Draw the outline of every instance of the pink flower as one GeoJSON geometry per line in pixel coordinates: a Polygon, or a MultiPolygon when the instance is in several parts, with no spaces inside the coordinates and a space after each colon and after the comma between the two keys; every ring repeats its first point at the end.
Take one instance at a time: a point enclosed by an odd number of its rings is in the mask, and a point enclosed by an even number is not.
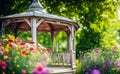
{"type": "Polygon", "coordinates": [[[7,65],[6,62],[0,62],[0,67],[2,67],[2,69],[6,69],[7,65]]]}
{"type": "Polygon", "coordinates": [[[14,48],[18,48],[18,45],[14,43],[10,43],[9,46],[14,48]]]}
{"type": "Polygon", "coordinates": [[[3,55],[5,53],[2,51],[0,51],[0,55],[3,55]]]}
{"type": "Polygon", "coordinates": [[[27,73],[26,70],[22,70],[22,74],[26,74],[27,73]]]}
{"type": "Polygon", "coordinates": [[[20,39],[18,39],[17,42],[22,43],[20,42],[24,42],[20,39]]]}
{"type": "Polygon", "coordinates": [[[117,66],[120,67],[120,63],[117,63],[117,66]]]}
{"type": "Polygon", "coordinates": [[[100,52],[100,50],[96,49],[93,51],[97,54],[101,53],[100,52]]]}
{"type": "Polygon", "coordinates": [[[47,48],[48,53],[49,52],[51,52],[53,51],[49,48],[47,48]]]}
{"type": "Polygon", "coordinates": [[[24,42],[19,43],[23,46],[27,43],[24,42]]]}

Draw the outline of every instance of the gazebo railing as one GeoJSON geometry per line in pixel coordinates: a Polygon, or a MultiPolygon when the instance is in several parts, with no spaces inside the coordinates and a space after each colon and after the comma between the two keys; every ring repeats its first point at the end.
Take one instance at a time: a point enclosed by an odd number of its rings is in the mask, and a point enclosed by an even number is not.
{"type": "Polygon", "coordinates": [[[55,67],[53,66],[58,67],[60,67],[58,66],[63,67],[71,67],[71,60],[70,55],[70,51],[63,51],[65,52],[59,51],[54,51],[49,54],[51,59],[51,62],[47,65],[50,66],[55,67]]]}

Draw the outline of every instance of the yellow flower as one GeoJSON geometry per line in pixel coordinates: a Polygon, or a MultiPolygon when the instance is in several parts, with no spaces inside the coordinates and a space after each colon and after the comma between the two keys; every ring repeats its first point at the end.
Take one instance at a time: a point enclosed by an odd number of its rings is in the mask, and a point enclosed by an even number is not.
{"type": "Polygon", "coordinates": [[[22,55],[24,59],[25,58],[28,57],[26,55],[22,55]]]}
{"type": "Polygon", "coordinates": [[[22,47],[19,43],[18,45],[18,49],[22,48],[22,47]]]}
{"type": "Polygon", "coordinates": [[[10,47],[8,43],[6,46],[6,49],[9,49],[10,47]]]}
{"type": "Polygon", "coordinates": [[[12,40],[15,40],[15,37],[12,35],[8,35],[8,38],[12,40]]]}
{"type": "Polygon", "coordinates": [[[5,55],[4,54],[3,59],[8,59],[8,57],[9,56],[5,55]]]}
{"type": "Polygon", "coordinates": [[[7,49],[5,49],[4,52],[7,53],[10,51],[7,49]]]}
{"type": "Polygon", "coordinates": [[[20,53],[21,52],[17,52],[18,56],[20,53]]]}

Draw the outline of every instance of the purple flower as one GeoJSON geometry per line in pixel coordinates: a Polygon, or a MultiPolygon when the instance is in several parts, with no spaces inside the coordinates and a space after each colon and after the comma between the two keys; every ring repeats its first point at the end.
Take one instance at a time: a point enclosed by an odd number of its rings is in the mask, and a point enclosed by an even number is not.
{"type": "Polygon", "coordinates": [[[85,72],[85,74],[89,74],[89,72],[85,72]]]}
{"type": "Polygon", "coordinates": [[[120,63],[117,63],[117,66],[120,67],[120,63]]]}
{"type": "Polygon", "coordinates": [[[46,69],[42,71],[41,74],[49,74],[49,69],[46,69]]]}
{"type": "Polygon", "coordinates": [[[106,61],[105,64],[106,68],[107,67],[111,64],[109,61],[106,61]]]}
{"type": "Polygon", "coordinates": [[[49,74],[49,69],[45,69],[41,71],[37,70],[36,70],[31,74],[49,74]]]}
{"type": "Polygon", "coordinates": [[[97,69],[93,69],[91,72],[91,74],[101,74],[101,72],[97,69]]]}
{"type": "Polygon", "coordinates": [[[37,70],[35,70],[35,72],[34,70],[32,74],[41,74],[41,72],[37,70]]]}

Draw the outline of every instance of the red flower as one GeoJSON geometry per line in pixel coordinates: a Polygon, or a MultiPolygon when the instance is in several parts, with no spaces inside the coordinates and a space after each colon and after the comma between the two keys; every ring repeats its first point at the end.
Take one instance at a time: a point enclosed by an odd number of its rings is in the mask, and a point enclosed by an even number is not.
{"type": "Polygon", "coordinates": [[[25,45],[25,42],[23,42],[19,43],[23,46],[25,45]]]}
{"type": "Polygon", "coordinates": [[[33,51],[34,49],[34,47],[30,47],[30,50],[33,51]]]}
{"type": "Polygon", "coordinates": [[[43,69],[43,67],[42,66],[38,66],[37,69],[38,71],[42,71],[43,69]]]}
{"type": "Polygon", "coordinates": [[[12,44],[10,42],[9,46],[12,47],[12,44]]]}
{"type": "Polygon", "coordinates": [[[47,52],[51,52],[53,51],[49,48],[47,48],[47,52]]]}
{"type": "Polygon", "coordinates": [[[2,69],[6,69],[7,65],[6,62],[0,62],[0,67],[2,67],[2,69]]]}
{"type": "Polygon", "coordinates": [[[8,42],[10,42],[10,43],[15,41],[11,40],[13,39],[9,39],[8,42]]]}
{"type": "Polygon", "coordinates": [[[23,50],[22,53],[24,55],[28,54],[29,52],[27,50],[23,50]]]}
{"type": "Polygon", "coordinates": [[[30,44],[35,44],[35,42],[31,41],[30,44]]]}

